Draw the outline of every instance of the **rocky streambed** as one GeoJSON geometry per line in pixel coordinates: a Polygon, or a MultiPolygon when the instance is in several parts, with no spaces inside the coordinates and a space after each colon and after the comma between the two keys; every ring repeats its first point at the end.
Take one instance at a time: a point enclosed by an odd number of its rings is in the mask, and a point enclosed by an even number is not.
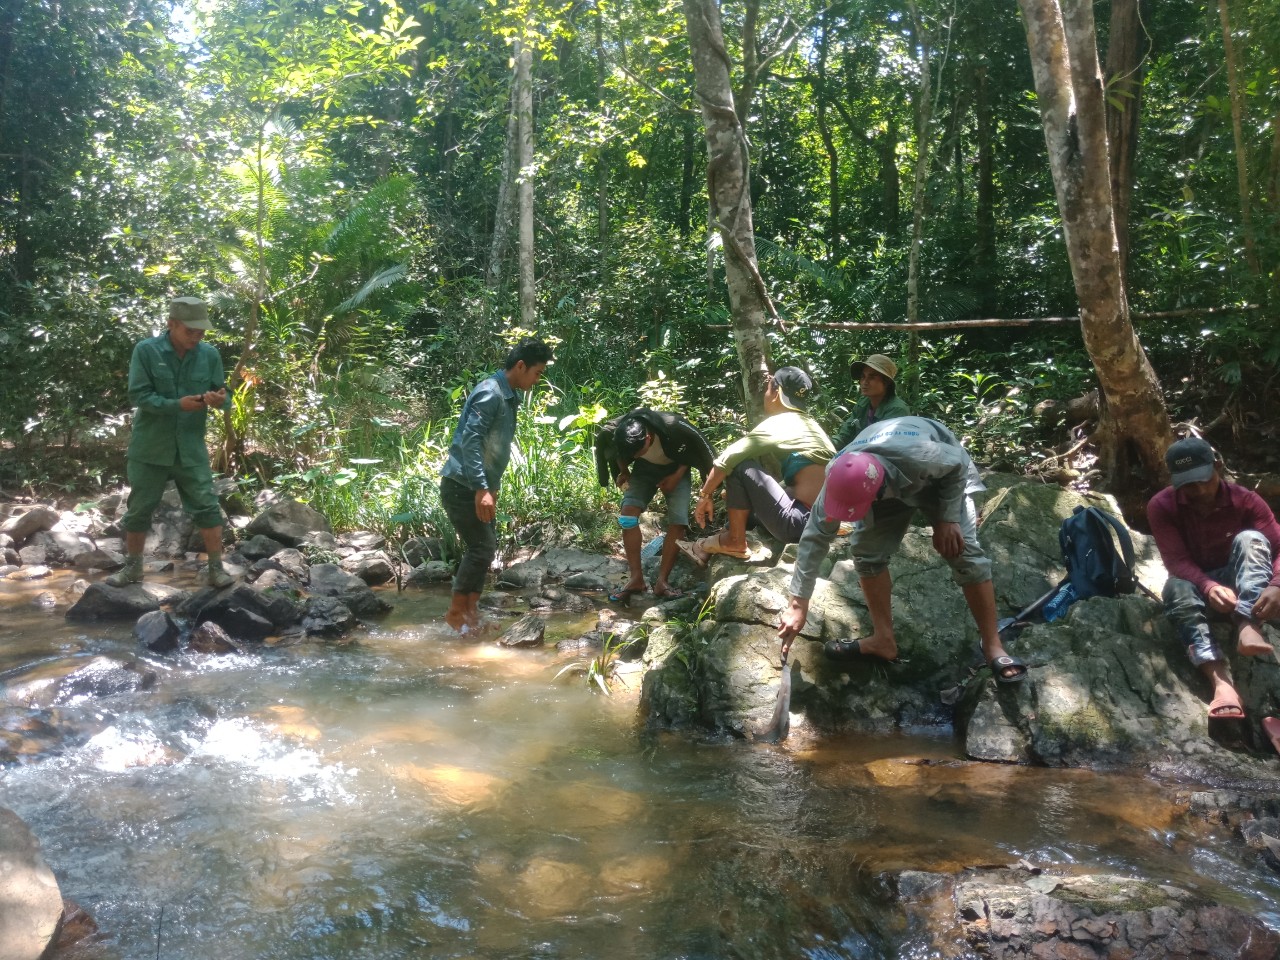
{"type": "MultiPolygon", "coordinates": [[[[175,506],[156,528],[147,583],[117,590],[100,583],[119,555],[110,501],[84,511],[10,504],[0,540],[11,568],[0,582],[0,640],[0,797],[27,819],[53,867],[100,922],[67,905],[65,930],[109,956],[155,955],[138,913],[105,895],[102,884],[150,882],[78,817],[83,792],[104,789],[144,834],[176,832],[171,858],[196,841],[227,847],[246,828],[274,847],[299,824],[326,834],[324,864],[276,861],[297,926],[306,900],[345,932],[335,941],[322,923],[299,942],[351,957],[382,941],[385,956],[415,956],[428,940],[482,956],[545,941],[569,952],[604,948],[583,924],[648,929],[642,902],[665,904],[671,935],[635,934],[630,955],[1018,957],[1279,956],[1280,761],[1256,725],[1280,700],[1280,666],[1263,660],[1232,663],[1250,721],[1215,729],[1205,719],[1205,693],[1151,600],[1139,596],[1077,604],[1063,623],[1029,626],[1011,648],[1032,666],[1026,684],[999,687],[981,663],[962,597],[929,547],[928,530],[913,531],[893,568],[902,665],[835,665],[823,661],[818,640],[856,634],[868,624],[850,561],[835,550],[792,662],[792,738],[776,747],[748,743],[772,708],[779,675],[773,629],[786,593],[789,552],[763,543],[752,565],[716,557],[706,574],[680,564],[678,582],[697,591],[683,600],[623,609],[604,604],[603,588],[623,576],[621,562],[568,549],[536,551],[503,570],[487,604],[495,629],[483,642],[461,644],[439,625],[449,568],[438,543],[388,546],[372,533],[337,533],[303,504],[275,503],[235,523],[238,585],[218,592],[196,586],[192,535],[175,506]],[[382,824],[356,827],[397,869],[358,858],[331,811],[308,810],[334,779],[382,824]],[[384,892],[381,920],[346,925],[339,919],[363,869],[384,892]],[[229,811],[224,825],[198,802],[191,819],[150,810],[198,781],[229,811]],[[422,861],[424,838],[408,826],[419,816],[442,827],[431,848],[476,864],[462,869],[422,861]],[[580,681],[594,658],[616,677],[608,700],[580,681]],[[279,815],[244,809],[234,784],[250,784],[279,815]],[[271,778],[284,756],[307,769],[296,778],[271,778]],[[691,861],[669,847],[692,843],[705,851],[691,861]],[[482,828],[492,835],[480,850],[463,838],[482,828]],[[479,933],[501,928],[498,948],[479,933]]],[[[1023,608],[1057,578],[1056,526],[1080,499],[1059,489],[992,479],[981,534],[994,559],[1001,612],[1023,608]]],[[[204,857],[179,884],[208,907],[240,868],[204,857]]],[[[196,956],[210,918],[171,907],[168,941],[177,956],[196,956]]],[[[263,919],[258,934],[232,933],[230,956],[257,955],[281,927],[263,919]]],[[[1164,577],[1151,545],[1138,536],[1141,579],[1158,593],[1164,577]]],[[[261,903],[233,921],[242,931],[261,903]]]]}

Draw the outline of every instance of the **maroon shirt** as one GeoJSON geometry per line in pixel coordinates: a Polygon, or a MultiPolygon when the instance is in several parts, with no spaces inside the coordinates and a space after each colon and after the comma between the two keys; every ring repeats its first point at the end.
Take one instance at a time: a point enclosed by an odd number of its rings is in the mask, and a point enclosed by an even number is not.
{"type": "Polygon", "coordinates": [[[1280,525],[1266,502],[1256,493],[1241,486],[1223,481],[1220,485],[1213,509],[1205,516],[1195,513],[1171,486],[1163,489],[1148,502],[1147,517],[1164,565],[1171,576],[1192,582],[1203,595],[1216,583],[1206,573],[1228,565],[1233,539],[1244,530],[1256,530],[1270,542],[1272,557],[1272,586],[1280,586],[1280,525]]]}

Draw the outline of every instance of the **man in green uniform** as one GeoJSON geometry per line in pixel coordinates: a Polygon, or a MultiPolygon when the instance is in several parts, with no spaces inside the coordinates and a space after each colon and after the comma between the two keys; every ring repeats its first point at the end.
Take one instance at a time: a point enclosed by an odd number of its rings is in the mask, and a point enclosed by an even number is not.
{"type": "Polygon", "coordinates": [[[135,411],[127,461],[127,478],[131,488],[124,520],[127,558],[124,567],[106,579],[111,586],[122,586],[143,580],[143,553],[153,514],[169,480],[173,479],[184,507],[201,532],[208,560],[205,576],[209,585],[223,588],[234,581],[222,566],[222,515],[213,487],[205,434],[207,410],[223,410],[230,404],[224,381],[224,369],[218,350],[200,341],[210,327],[206,303],[195,297],[180,297],[170,301],[167,332],[137,343],[132,355],[129,374],[129,397],[135,411]]]}

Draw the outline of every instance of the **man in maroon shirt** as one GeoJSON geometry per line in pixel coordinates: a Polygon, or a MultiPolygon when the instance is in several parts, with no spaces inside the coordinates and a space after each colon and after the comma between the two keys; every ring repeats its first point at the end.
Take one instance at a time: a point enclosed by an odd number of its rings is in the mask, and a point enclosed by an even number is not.
{"type": "Polygon", "coordinates": [[[1211,614],[1229,616],[1235,626],[1238,653],[1243,656],[1272,655],[1273,651],[1260,629],[1262,622],[1280,617],[1280,526],[1268,505],[1255,492],[1223,480],[1221,459],[1206,441],[1192,437],[1174,443],[1165,455],[1173,484],[1156,494],[1148,504],[1148,520],[1169,576],[1163,592],[1165,611],[1187,645],[1189,658],[1213,684],[1213,698],[1208,710],[1211,718],[1244,718],[1243,705],[1229,678],[1223,655],[1211,636],[1208,619],[1211,614]]]}

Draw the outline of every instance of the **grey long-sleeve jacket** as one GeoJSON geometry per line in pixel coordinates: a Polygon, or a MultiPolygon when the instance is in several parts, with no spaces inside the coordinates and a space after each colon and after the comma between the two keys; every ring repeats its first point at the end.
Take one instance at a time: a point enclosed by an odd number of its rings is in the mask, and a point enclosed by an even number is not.
{"type": "MultiPolygon", "coordinates": [[[[860,433],[841,452],[866,452],[875,455],[885,468],[885,488],[881,499],[898,499],[909,505],[928,508],[934,522],[960,522],[963,516],[965,499],[971,493],[985,489],[975,466],[958,439],[944,424],[928,418],[909,416],[874,424],[860,433]]],[[[812,596],[818,570],[838,532],[839,523],[827,518],[824,508],[825,486],[815,503],[800,542],[790,590],[792,596],[806,599],[812,596]]],[[[868,525],[874,523],[872,512],[861,523],[868,525]]]]}

